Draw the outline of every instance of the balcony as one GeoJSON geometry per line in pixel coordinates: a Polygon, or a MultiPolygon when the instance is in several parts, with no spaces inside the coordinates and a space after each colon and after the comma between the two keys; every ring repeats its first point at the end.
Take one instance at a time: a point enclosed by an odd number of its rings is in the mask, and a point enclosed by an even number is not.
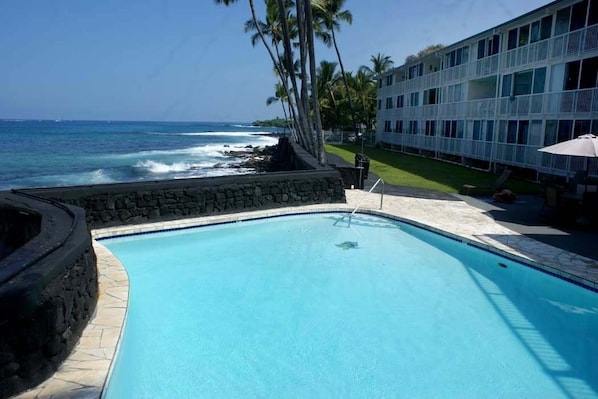
{"type": "Polygon", "coordinates": [[[535,117],[569,114],[590,113],[598,112],[598,88],[586,89],[553,93],[536,94],[530,95],[500,98],[497,117],[520,117],[524,116],[535,117]]]}

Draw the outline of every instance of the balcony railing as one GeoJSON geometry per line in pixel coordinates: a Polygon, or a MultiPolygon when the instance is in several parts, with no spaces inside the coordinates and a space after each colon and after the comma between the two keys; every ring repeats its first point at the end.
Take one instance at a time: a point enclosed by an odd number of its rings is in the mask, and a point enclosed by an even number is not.
{"type": "Polygon", "coordinates": [[[554,93],[537,94],[511,97],[504,97],[499,99],[498,117],[521,116],[532,116],[556,114],[569,114],[598,112],[598,88],[585,89],[554,93]]]}
{"type": "MultiPolygon", "coordinates": [[[[429,151],[438,154],[448,154],[525,168],[535,169],[541,172],[560,175],[565,175],[571,171],[585,169],[585,160],[580,158],[542,153],[538,151],[539,146],[507,143],[501,143],[464,139],[451,138],[436,136],[427,136],[420,134],[402,134],[386,132],[378,134],[378,140],[402,148],[407,147],[429,151]]],[[[598,174],[598,160],[591,160],[590,167],[590,174],[598,174]]]]}

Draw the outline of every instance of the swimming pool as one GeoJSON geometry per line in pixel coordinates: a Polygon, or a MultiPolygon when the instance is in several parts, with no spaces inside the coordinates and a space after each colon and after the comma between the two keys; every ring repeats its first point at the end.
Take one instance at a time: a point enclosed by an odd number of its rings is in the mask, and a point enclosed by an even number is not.
{"type": "Polygon", "coordinates": [[[107,398],[136,397],[312,397],[523,397],[562,398],[598,396],[598,362],[594,362],[598,347],[598,294],[507,259],[402,222],[370,215],[356,215],[349,226],[341,213],[326,213],[281,217],[103,240],[104,244],[121,260],[130,276],[130,297],[125,330],[105,394],[107,398]]]}

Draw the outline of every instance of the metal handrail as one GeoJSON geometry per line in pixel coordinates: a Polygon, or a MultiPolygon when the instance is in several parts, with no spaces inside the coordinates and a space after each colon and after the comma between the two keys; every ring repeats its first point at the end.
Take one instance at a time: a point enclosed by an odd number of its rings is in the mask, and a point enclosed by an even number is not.
{"type": "Polygon", "coordinates": [[[383,206],[384,186],[384,182],[382,178],[379,178],[370,189],[362,198],[360,201],[351,213],[349,217],[349,226],[350,226],[352,218],[352,217],[357,211],[366,198],[368,197],[377,185],[381,182],[382,184],[382,190],[380,200],[380,210],[381,210],[383,206]]]}

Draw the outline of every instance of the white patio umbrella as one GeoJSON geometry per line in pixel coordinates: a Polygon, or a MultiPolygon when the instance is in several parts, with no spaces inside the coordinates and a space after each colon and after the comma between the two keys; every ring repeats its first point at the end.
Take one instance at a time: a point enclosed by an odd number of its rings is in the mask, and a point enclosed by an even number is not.
{"type": "Polygon", "coordinates": [[[581,157],[586,157],[586,191],[587,189],[587,183],[589,171],[589,162],[590,158],[598,158],[598,136],[591,134],[585,134],[573,139],[542,148],[538,149],[538,151],[559,155],[565,155],[581,157]]]}

